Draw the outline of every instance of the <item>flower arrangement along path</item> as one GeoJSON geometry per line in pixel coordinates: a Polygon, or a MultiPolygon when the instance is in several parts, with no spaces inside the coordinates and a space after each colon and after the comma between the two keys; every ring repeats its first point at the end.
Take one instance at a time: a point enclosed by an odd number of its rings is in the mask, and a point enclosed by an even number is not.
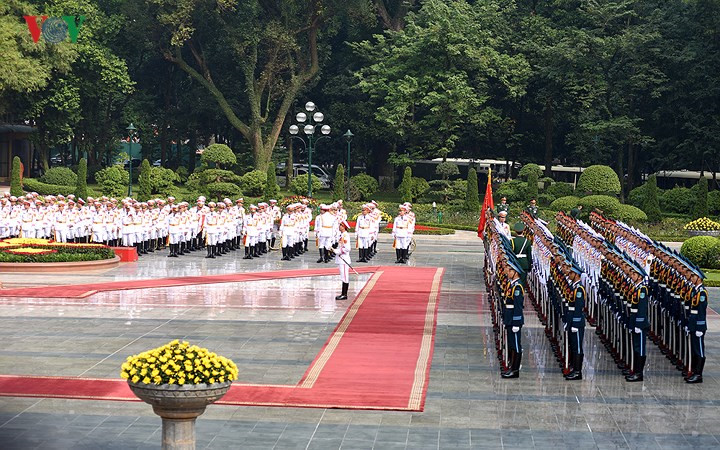
{"type": "MultiPolygon", "coordinates": [[[[349,307],[343,317],[297,385],[258,385],[235,383],[219,404],[258,406],[287,406],[329,408],[423,411],[433,351],[439,293],[444,268],[381,267],[364,267],[363,272],[375,272],[349,307]]],[[[0,396],[63,398],[129,401],[140,401],[131,393],[125,380],[70,377],[48,377],[0,375],[0,396]]],[[[337,273],[333,269],[303,270],[126,282],[5,290],[0,291],[2,297],[13,291],[23,291],[22,296],[84,297],[100,290],[129,289],[175,286],[186,283],[232,282],[274,278],[328,275],[337,273]]]]}

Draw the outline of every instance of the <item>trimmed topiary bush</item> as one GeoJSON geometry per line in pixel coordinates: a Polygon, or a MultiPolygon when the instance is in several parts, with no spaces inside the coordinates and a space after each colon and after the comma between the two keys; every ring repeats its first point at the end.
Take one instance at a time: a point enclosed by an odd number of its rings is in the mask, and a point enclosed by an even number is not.
{"type": "Polygon", "coordinates": [[[450,162],[441,162],[436,168],[436,174],[440,176],[444,180],[448,180],[452,176],[459,175],[459,170],[458,165],[450,162]]]}
{"type": "Polygon", "coordinates": [[[255,170],[248,172],[241,177],[241,183],[242,191],[247,195],[255,197],[262,195],[264,190],[267,179],[267,172],[260,170],[255,170]]]}
{"type": "Polygon", "coordinates": [[[508,203],[519,202],[523,202],[527,197],[527,184],[517,179],[515,180],[511,180],[501,184],[495,193],[496,201],[503,197],[507,198],[508,203]]]}
{"type": "Polygon", "coordinates": [[[224,168],[236,164],[237,160],[236,156],[230,147],[224,144],[212,144],[205,148],[202,153],[201,158],[202,163],[208,165],[213,164],[219,168],[224,168]]]}
{"type": "Polygon", "coordinates": [[[656,179],[656,175],[651,175],[644,187],[644,195],[642,209],[647,216],[648,220],[654,223],[662,221],[662,216],[659,203],[658,195],[658,191],[656,179]]]}
{"type": "Polygon", "coordinates": [[[561,182],[557,182],[552,184],[544,190],[544,193],[551,195],[557,199],[558,198],[567,196],[571,196],[575,193],[573,187],[571,183],[561,182]]]}
{"type": "Polygon", "coordinates": [[[149,162],[146,158],[142,162],[140,169],[138,194],[137,196],[139,201],[146,201],[150,199],[152,194],[151,175],[151,167],[149,162]]]}
{"type": "Polygon", "coordinates": [[[97,182],[101,187],[102,194],[111,197],[122,198],[127,194],[129,174],[122,166],[115,165],[98,171],[95,175],[95,178],[97,182]]]}
{"type": "Polygon", "coordinates": [[[537,199],[539,190],[538,189],[538,177],[536,172],[533,171],[528,174],[527,183],[527,200],[537,199]]]}
{"type": "Polygon", "coordinates": [[[333,195],[335,200],[339,199],[348,200],[345,197],[345,169],[343,165],[339,164],[336,169],[335,177],[334,181],[333,190],[333,195]]]}
{"type": "Polygon", "coordinates": [[[708,193],[708,210],[709,214],[714,215],[720,214],[720,190],[715,190],[708,193]]]}
{"type": "MultiPolygon", "coordinates": [[[[297,195],[307,195],[308,179],[308,174],[306,173],[298,176],[292,179],[290,186],[290,191],[297,195]]],[[[312,174],[312,186],[313,192],[319,191],[322,187],[322,183],[319,178],[312,174]]]]}
{"type": "Polygon", "coordinates": [[[720,269],[720,239],[716,239],[715,243],[708,251],[706,255],[706,264],[704,267],[711,269],[720,269]]]}
{"type": "Polygon", "coordinates": [[[619,201],[614,197],[603,195],[589,195],[591,196],[582,197],[579,202],[583,207],[585,212],[588,214],[595,209],[601,210],[605,216],[615,217],[618,213],[621,205],[619,201]]]}
{"type": "Polygon", "coordinates": [[[277,200],[278,195],[279,197],[280,189],[278,185],[275,172],[275,167],[272,163],[268,167],[266,174],[266,180],[265,189],[263,195],[267,201],[273,199],[277,200]]]}
{"type": "Polygon", "coordinates": [[[11,182],[10,194],[13,196],[19,197],[23,195],[23,190],[21,178],[21,161],[19,157],[15,156],[12,163],[11,182]]]}
{"type": "MultiPolygon", "coordinates": [[[[152,167],[150,171],[150,177],[151,191],[153,195],[159,195],[163,197],[173,196],[174,197],[179,198],[179,190],[175,184],[177,182],[181,181],[179,175],[171,169],[160,167],[152,167]]],[[[192,199],[190,200],[195,200],[196,197],[192,199]]]]}
{"type": "Polygon", "coordinates": [[[350,183],[357,191],[359,195],[361,200],[370,200],[372,196],[379,189],[379,184],[377,180],[373,177],[369,175],[365,174],[359,174],[350,178],[350,183]]]}
{"type": "Polygon", "coordinates": [[[647,183],[644,184],[633,189],[629,192],[627,199],[628,203],[641,209],[644,205],[647,194],[647,183]]]}
{"type": "Polygon", "coordinates": [[[695,189],[696,191],[696,200],[693,206],[692,215],[693,218],[705,217],[708,213],[708,202],[707,198],[708,194],[708,180],[704,176],[699,179],[695,189]]]}
{"type": "Polygon", "coordinates": [[[614,217],[616,219],[625,222],[644,222],[648,220],[648,217],[646,213],[640,209],[632,205],[620,204],[617,212],[614,217]]]}
{"type": "Polygon", "coordinates": [[[401,184],[398,187],[398,191],[401,195],[403,202],[412,202],[412,171],[410,167],[405,167],[404,172],[401,184]]]}
{"type": "Polygon", "coordinates": [[[48,184],[67,186],[75,186],[79,177],[68,167],[54,167],[47,170],[38,180],[43,183],[48,184]]]}
{"type": "Polygon", "coordinates": [[[682,187],[676,187],[665,191],[660,199],[661,210],[665,212],[685,214],[690,214],[693,208],[695,200],[691,189],[682,187]]]}
{"type": "Polygon", "coordinates": [[[561,197],[555,200],[550,204],[549,209],[556,211],[562,211],[567,212],[571,210],[580,204],[580,198],[575,196],[564,196],[566,197],[561,197]]]}
{"type": "Polygon", "coordinates": [[[527,181],[531,175],[534,175],[537,181],[542,175],[542,170],[538,164],[530,163],[523,166],[520,170],[518,174],[518,178],[522,180],[527,181]]]}
{"type": "MultiPolygon", "coordinates": [[[[717,260],[710,261],[711,249],[719,244],[720,240],[717,238],[709,236],[696,236],[688,239],[684,242],[679,253],[700,267],[709,267],[710,264],[716,265],[718,264],[717,260]]],[[[714,255],[716,250],[712,250],[714,255]]]]}
{"type": "Polygon", "coordinates": [[[88,195],[87,179],[88,169],[87,162],[85,158],[81,158],[79,162],[78,169],[77,179],[75,185],[76,187],[75,192],[75,196],[78,198],[87,199],[88,195]]]}
{"type": "Polygon", "coordinates": [[[47,184],[31,178],[24,178],[23,183],[24,189],[29,192],[36,192],[41,195],[62,195],[66,196],[75,193],[76,187],[74,186],[65,186],[61,185],[47,184]]]}
{"type": "Polygon", "coordinates": [[[540,193],[536,198],[538,205],[545,207],[547,207],[553,203],[556,199],[555,197],[549,194],[544,193],[540,193]]]}
{"type": "Polygon", "coordinates": [[[477,172],[474,168],[470,168],[468,172],[465,201],[465,209],[469,211],[475,211],[479,210],[480,206],[477,172]]]}
{"type": "Polygon", "coordinates": [[[430,187],[429,183],[424,178],[418,177],[412,177],[411,181],[412,181],[411,187],[412,197],[412,201],[416,201],[424,194],[429,191],[430,187]]]}
{"type": "Polygon", "coordinates": [[[594,165],[585,169],[580,176],[577,185],[577,191],[581,193],[588,193],[598,195],[618,195],[621,191],[621,185],[618,177],[611,167],[602,165],[594,165]]]}

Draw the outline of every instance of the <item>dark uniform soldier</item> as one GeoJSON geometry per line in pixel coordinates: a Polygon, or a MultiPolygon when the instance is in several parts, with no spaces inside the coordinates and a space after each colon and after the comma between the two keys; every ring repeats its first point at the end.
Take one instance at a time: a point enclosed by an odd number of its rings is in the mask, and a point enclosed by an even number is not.
{"type": "Polygon", "coordinates": [[[496,213],[499,214],[500,212],[504,212],[509,213],[509,205],[507,201],[506,197],[502,197],[500,202],[496,207],[496,213]]]}
{"type": "Polygon", "coordinates": [[[576,207],[571,210],[570,215],[573,219],[577,220],[579,217],[581,213],[582,209],[582,205],[577,205],[576,207]]]}
{"type": "Polygon", "coordinates": [[[638,273],[634,273],[632,280],[637,287],[630,296],[630,306],[629,325],[632,329],[633,359],[632,373],[626,376],[626,381],[631,382],[643,381],[643,371],[646,360],[646,335],[649,327],[648,300],[649,302],[648,290],[645,285],[636,285],[640,282],[638,273]]]}
{"type": "Polygon", "coordinates": [[[707,302],[708,296],[706,289],[701,284],[700,278],[695,273],[691,280],[696,285],[701,287],[694,292],[691,304],[690,315],[688,322],[688,328],[690,333],[692,357],[691,375],[686,378],[686,382],[691,384],[703,382],[702,374],[705,363],[705,351],[704,336],[707,330],[706,317],[707,302]]]}
{"type": "Polygon", "coordinates": [[[516,257],[518,264],[524,273],[520,274],[523,284],[525,284],[525,276],[529,273],[532,259],[531,244],[529,240],[524,237],[523,232],[525,227],[521,221],[514,224],[513,229],[515,236],[511,241],[512,250],[516,257]]]}
{"type": "Polygon", "coordinates": [[[530,217],[537,218],[538,216],[538,208],[536,203],[536,199],[532,198],[534,199],[531,199],[529,205],[525,208],[525,212],[526,212],[532,216],[530,217]]]}
{"type": "Polygon", "coordinates": [[[567,298],[568,303],[566,323],[569,330],[568,340],[570,357],[570,365],[571,371],[565,375],[565,380],[582,380],[582,367],[584,356],[583,349],[583,345],[585,325],[584,308],[587,295],[581,281],[580,274],[582,270],[578,267],[572,264],[570,273],[571,293],[567,298]]]}
{"type": "Polygon", "coordinates": [[[515,270],[511,268],[508,272],[509,276],[508,284],[505,293],[503,309],[503,324],[506,328],[507,346],[509,353],[510,364],[507,370],[501,374],[502,378],[519,378],[519,371],[522,358],[521,329],[524,324],[523,306],[524,300],[524,290],[518,272],[521,270],[515,270]]]}

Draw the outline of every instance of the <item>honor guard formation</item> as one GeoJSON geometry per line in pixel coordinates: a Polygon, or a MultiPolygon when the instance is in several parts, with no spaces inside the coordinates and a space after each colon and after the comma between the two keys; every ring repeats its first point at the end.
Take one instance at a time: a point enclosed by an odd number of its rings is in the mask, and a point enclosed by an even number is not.
{"type": "MultiPolygon", "coordinates": [[[[168,257],[179,257],[206,248],[206,258],[215,258],[237,250],[244,250],[244,259],[258,258],[274,249],[279,240],[283,261],[289,261],[308,251],[308,241],[312,226],[320,256],[316,263],[329,263],[333,258],[332,247],[341,240],[340,225],[345,222],[350,230],[342,200],[319,206],[320,213],[313,219],[313,212],[308,199],[286,205],[284,214],[276,200],[249,205],[246,210],[243,197],[233,202],[229,197],[215,203],[200,196],[192,207],[188,202],[177,202],[174,197],[139,202],[131,198],[120,200],[108,197],[76,199],[74,195],[40,196],[34,192],[22,197],[14,197],[6,193],[0,199],[0,238],[18,237],[51,239],[58,242],[101,243],[111,246],[135,247],[139,256],[169,248],[168,257]]],[[[369,262],[377,252],[377,241],[383,214],[375,200],[361,206],[362,211],[358,216],[355,230],[360,262],[369,262]]],[[[415,218],[410,202],[400,205],[392,230],[397,263],[406,263],[409,257],[408,250],[415,226],[415,218]]]]}
{"type": "Polygon", "coordinates": [[[525,288],[559,362],[566,380],[582,380],[583,344],[586,320],[595,330],[628,382],[643,381],[648,337],[683,375],[687,383],[701,383],[705,359],[704,335],[707,329],[706,314],[708,295],[703,283],[704,275],[701,270],[676,252],[622,222],[608,219],[596,212],[590,213],[590,225],[562,212],[556,215],[557,233],[555,237],[535,212],[527,208],[513,230],[525,236],[511,237],[505,211],[501,210],[495,219],[489,220],[484,230],[485,258],[484,275],[490,301],[498,355],[501,362],[503,378],[518,378],[522,356],[520,331],[524,323],[523,313],[525,288]]]}

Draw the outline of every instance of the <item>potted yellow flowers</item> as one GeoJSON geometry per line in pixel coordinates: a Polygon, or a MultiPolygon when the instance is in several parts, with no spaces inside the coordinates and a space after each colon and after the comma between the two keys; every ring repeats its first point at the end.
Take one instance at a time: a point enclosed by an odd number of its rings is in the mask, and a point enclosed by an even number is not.
{"type": "Polygon", "coordinates": [[[720,223],[714,221],[706,217],[702,217],[686,224],[684,228],[688,233],[689,235],[694,236],[704,235],[705,236],[720,236],[720,223]]]}
{"type": "Polygon", "coordinates": [[[238,372],[237,367],[232,361],[209,351],[183,341],[174,340],[163,346],[127,358],[126,362],[122,365],[121,376],[128,381],[129,386],[135,395],[152,406],[155,413],[162,417],[162,428],[163,432],[162,449],[180,449],[195,448],[195,419],[205,411],[206,406],[220,399],[227,393],[233,380],[237,379],[238,372]]]}

